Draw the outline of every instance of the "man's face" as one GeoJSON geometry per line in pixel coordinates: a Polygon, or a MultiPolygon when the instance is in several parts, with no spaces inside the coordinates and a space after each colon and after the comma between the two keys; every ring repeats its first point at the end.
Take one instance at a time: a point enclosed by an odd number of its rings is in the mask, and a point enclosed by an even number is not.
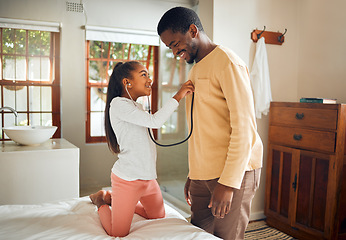
{"type": "Polygon", "coordinates": [[[175,32],[175,33],[170,29],[169,29],[165,31],[160,35],[161,40],[164,42],[166,46],[172,50],[173,54],[182,58],[188,63],[191,64],[193,63],[197,56],[198,50],[197,45],[194,38],[192,38],[190,30],[184,34],[180,32],[175,32]]]}

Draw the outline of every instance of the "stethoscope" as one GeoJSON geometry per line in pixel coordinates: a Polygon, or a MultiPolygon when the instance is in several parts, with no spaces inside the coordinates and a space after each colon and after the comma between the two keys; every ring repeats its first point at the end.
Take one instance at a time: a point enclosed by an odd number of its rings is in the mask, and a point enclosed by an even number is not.
{"type": "MultiPolygon", "coordinates": [[[[149,128],[148,127],[148,132],[151,139],[156,145],[163,147],[168,147],[175,146],[181,144],[185,142],[191,137],[193,129],[193,113],[194,95],[194,91],[192,94],[191,107],[190,127],[190,131],[187,137],[183,140],[175,143],[169,144],[162,144],[157,142],[153,137],[151,133],[151,129],[149,128]]],[[[129,83],[125,85],[125,89],[132,101],[135,102],[132,98],[126,86],[131,84],[129,83]]],[[[151,115],[150,104],[149,96],[147,98],[149,110],[148,108],[149,115],[150,113],[151,115]]]]}

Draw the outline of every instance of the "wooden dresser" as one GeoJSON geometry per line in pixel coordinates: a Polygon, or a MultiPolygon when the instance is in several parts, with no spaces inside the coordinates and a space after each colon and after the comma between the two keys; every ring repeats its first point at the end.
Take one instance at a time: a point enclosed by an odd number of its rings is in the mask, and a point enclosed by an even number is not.
{"type": "Polygon", "coordinates": [[[268,154],[266,177],[265,212],[268,224],[299,239],[346,239],[346,156],[346,104],[295,103],[272,102],[270,108],[268,154]]]}

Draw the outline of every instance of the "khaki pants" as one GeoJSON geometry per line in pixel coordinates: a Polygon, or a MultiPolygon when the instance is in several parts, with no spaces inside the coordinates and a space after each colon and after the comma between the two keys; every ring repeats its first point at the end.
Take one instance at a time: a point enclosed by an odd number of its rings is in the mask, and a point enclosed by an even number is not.
{"type": "Polygon", "coordinates": [[[190,191],[192,203],[191,209],[192,213],[191,219],[191,223],[225,240],[238,239],[244,239],[245,231],[249,221],[251,202],[259,185],[261,169],[255,169],[257,170],[247,171],[244,176],[240,190],[235,188],[230,211],[223,219],[218,219],[213,216],[210,209],[208,207],[214,187],[216,186],[218,179],[206,180],[191,180],[190,187],[190,191]]]}

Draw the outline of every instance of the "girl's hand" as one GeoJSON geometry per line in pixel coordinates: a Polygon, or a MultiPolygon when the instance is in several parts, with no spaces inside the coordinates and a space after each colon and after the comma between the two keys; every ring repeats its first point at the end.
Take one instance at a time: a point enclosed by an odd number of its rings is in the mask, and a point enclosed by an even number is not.
{"type": "Polygon", "coordinates": [[[189,80],[183,84],[180,89],[173,97],[174,98],[179,102],[180,100],[186,96],[186,95],[191,94],[194,92],[194,86],[191,80],[189,80]]]}

